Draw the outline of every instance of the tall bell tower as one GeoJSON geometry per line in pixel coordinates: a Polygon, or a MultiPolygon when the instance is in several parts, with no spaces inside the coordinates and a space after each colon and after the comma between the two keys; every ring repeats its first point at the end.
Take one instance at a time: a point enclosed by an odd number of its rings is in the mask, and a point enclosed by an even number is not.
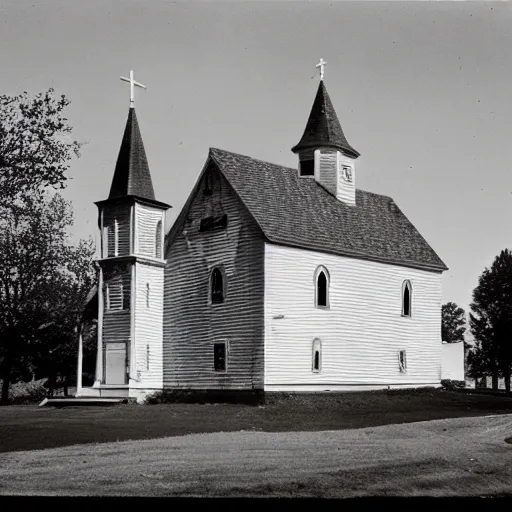
{"type": "Polygon", "coordinates": [[[165,212],[170,206],[155,199],[152,181],[134,106],[134,86],[145,87],[133,80],[133,70],[129,79],[121,78],[131,85],[130,108],[108,198],[95,203],[98,208],[98,225],[101,235],[98,294],[98,329],[96,373],[94,387],[100,396],[139,398],[163,387],[162,350],[163,325],[164,247],[165,212]]]}
{"type": "Polygon", "coordinates": [[[355,161],[360,155],[348,142],[342,129],[335,110],[326,89],[324,82],[324,68],[327,63],[322,58],[316,67],[320,69],[320,82],[304,132],[299,143],[291,149],[299,158],[299,177],[314,179],[330,193],[343,203],[353,206],[356,204],[355,167],[355,161]]]}

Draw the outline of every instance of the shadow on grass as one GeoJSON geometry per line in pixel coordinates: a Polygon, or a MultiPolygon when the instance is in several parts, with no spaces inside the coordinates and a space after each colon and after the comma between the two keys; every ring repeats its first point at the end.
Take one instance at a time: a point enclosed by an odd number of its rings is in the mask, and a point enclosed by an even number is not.
{"type": "Polygon", "coordinates": [[[181,403],[150,405],[127,404],[101,408],[83,406],[59,409],[50,407],[40,409],[36,405],[0,407],[0,452],[41,449],[77,444],[145,439],[198,433],[249,430],[273,432],[336,430],[459,417],[478,416],[492,414],[512,413],[512,398],[471,394],[429,389],[419,390],[409,390],[290,395],[280,394],[267,396],[264,405],[223,404],[185,404],[181,403]]]}

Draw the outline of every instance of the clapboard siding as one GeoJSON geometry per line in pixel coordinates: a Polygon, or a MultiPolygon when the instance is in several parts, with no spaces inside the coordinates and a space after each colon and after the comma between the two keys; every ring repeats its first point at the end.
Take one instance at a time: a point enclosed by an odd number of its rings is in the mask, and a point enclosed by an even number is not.
{"type": "Polygon", "coordinates": [[[338,166],[337,189],[337,199],[347,204],[355,205],[356,199],[356,182],[355,161],[338,151],[338,166]],[[352,180],[349,182],[342,179],[342,170],[343,166],[350,166],[352,169],[352,180]]]}
{"type": "Polygon", "coordinates": [[[318,164],[317,181],[332,194],[336,196],[337,190],[337,150],[322,149],[317,151],[318,157],[317,156],[318,164]]]}
{"type": "Polygon", "coordinates": [[[110,312],[106,311],[103,318],[103,343],[114,342],[130,342],[130,314],[129,309],[125,311],[112,311],[110,312]]]}
{"type": "Polygon", "coordinates": [[[164,212],[160,209],[139,203],[135,203],[136,233],[136,237],[135,252],[138,254],[153,257],[157,257],[157,239],[161,244],[161,237],[157,236],[157,229],[159,221],[162,221],[164,212]]]}
{"type": "Polygon", "coordinates": [[[228,184],[217,172],[210,170],[205,176],[209,183],[211,194],[204,194],[201,187],[192,202],[184,226],[167,249],[164,296],[164,386],[195,389],[263,389],[263,269],[264,245],[261,232],[228,184]],[[223,304],[210,304],[209,293],[210,272],[217,265],[222,265],[227,279],[227,292],[223,304]],[[228,340],[228,370],[224,373],[214,371],[213,343],[228,340]],[[201,218],[227,214],[227,228],[211,231],[199,232],[201,218]]]}
{"type": "Polygon", "coordinates": [[[106,205],[103,210],[103,258],[116,255],[121,256],[130,254],[130,236],[131,224],[130,220],[131,214],[131,206],[126,203],[106,205]],[[116,225],[117,223],[117,254],[115,254],[116,225]]]}
{"type": "Polygon", "coordinates": [[[328,389],[337,385],[436,385],[440,383],[441,358],[441,275],[437,273],[274,245],[267,243],[265,247],[265,389],[328,389]],[[319,265],[325,266],[330,274],[329,309],[317,309],[314,304],[315,291],[314,279],[315,271],[319,265]],[[412,317],[402,317],[401,284],[407,279],[412,282],[412,317]],[[315,338],[321,339],[322,348],[321,372],[312,372],[312,345],[315,338]],[[406,350],[407,372],[401,374],[398,363],[399,350],[406,350]]]}
{"type": "Polygon", "coordinates": [[[153,388],[161,388],[163,371],[162,365],[163,307],[163,294],[164,266],[150,265],[138,262],[135,267],[136,293],[134,330],[135,328],[135,355],[138,386],[153,388]],[[149,308],[148,303],[148,283],[149,285],[149,308]],[[149,371],[148,366],[148,346],[149,348],[149,371]]]}

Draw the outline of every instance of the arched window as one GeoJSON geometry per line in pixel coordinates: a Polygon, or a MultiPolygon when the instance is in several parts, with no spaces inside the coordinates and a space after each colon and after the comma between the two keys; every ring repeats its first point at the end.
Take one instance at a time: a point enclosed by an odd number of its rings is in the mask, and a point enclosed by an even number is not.
{"type": "Polygon", "coordinates": [[[312,359],[312,371],[315,372],[320,372],[321,370],[321,342],[319,339],[315,339],[313,342],[312,359]]]}
{"type": "Polygon", "coordinates": [[[156,227],[155,246],[155,257],[158,258],[162,258],[161,253],[162,233],[162,222],[163,221],[159,220],[156,227]]]}
{"type": "Polygon", "coordinates": [[[402,287],[402,316],[410,317],[412,308],[412,288],[411,284],[409,280],[404,280],[402,287]]]}
{"type": "Polygon", "coordinates": [[[319,308],[329,308],[329,273],[325,267],[321,266],[322,267],[318,267],[315,273],[315,306],[319,308]]]}
{"type": "Polygon", "coordinates": [[[118,220],[116,217],[114,220],[114,255],[118,257],[119,251],[119,225],[118,220]]]}
{"type": "Polygon", "coordinates": [[[219,267],[215,267],[212,272],[211,277],[211,284],[210,282],[211,290],[211,303],[213,304],[220,303],[224,302],[225,288],[225,280],[223,271],[219,267]]]}

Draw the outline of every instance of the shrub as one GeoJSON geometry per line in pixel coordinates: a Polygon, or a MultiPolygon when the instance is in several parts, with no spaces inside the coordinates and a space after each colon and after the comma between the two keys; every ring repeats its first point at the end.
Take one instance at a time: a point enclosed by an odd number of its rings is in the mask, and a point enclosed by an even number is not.
{"type": "Polygon", "coordinates": [[[147,405],[177,403],[225,403],[248,404],[260,404],[263,400],[263,395],[261,391],[215,390],[173,390],[165,390],[159,391],[147,396],[142,402],[147,405]]]}
{"type": "Polygon", "coordinates": [[[453,380],[447,379],[443,379],[442,381],[441,379],[441,384],[444,389],[449,390],[464,389],[466,386],[465,381],[453,380]]]}
{"type": "Polygon", "coordinates": [[[19,382],[11,384],[9,394],[12,401],[21,401],[25,400],[32,401],[36,401],[43,400],[47,395],[47,389],[44,385],[47,379],[42,379],[38,380],[34,380],[27,382],[19,382]]]}

